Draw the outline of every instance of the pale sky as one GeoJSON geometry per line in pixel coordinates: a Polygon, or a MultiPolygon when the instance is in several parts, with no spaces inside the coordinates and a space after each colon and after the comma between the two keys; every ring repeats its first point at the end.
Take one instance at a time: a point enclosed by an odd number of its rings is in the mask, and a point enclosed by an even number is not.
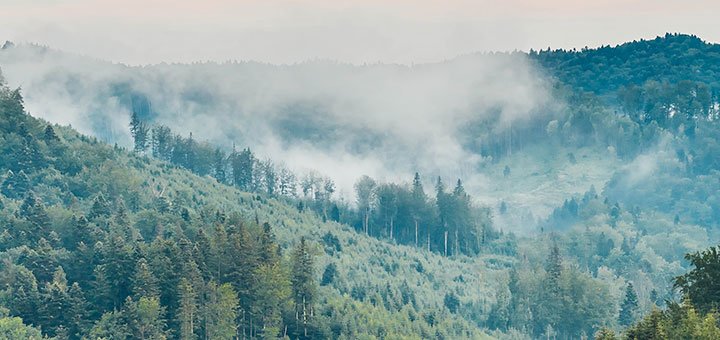
{"type": "Polygon", "coordinates": [[[502,51],[553,48],[578,48],[618,43],[641,38],[650,38],[669,32],[693,33],[711,42],[720,42],[720,0],[445,0],[441,1],[375,0],[191,0],[0,0],[0,41],[34,42],[58,49],[127,64],[204,61],[249,60],[277,63],[292,63],[315,59],[327,59],[358,64],[379,62],[408,64],[437,61],[477,51],[502,51]]]}

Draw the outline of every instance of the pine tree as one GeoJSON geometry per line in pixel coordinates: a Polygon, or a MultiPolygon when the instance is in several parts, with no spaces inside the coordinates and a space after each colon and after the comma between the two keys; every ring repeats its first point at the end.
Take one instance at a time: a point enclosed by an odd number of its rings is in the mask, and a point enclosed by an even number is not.
{"type": "Polygon", "coordinates": [[[12,265],[8,271],[13,279],[4,290],[11,298],[4,302],[5,307],[9,309],[10,314],[20,317],[29,324],[37,324],[39,321],[37,312],[41,304],[41,299],[36,278],[33,272],[22,266],[12,265]]]}
{"type": "Polygon", "coordinates": [[[254,172],[256,160],[249,148],[245,148],[242,152],[238,153],[234,151],[231,157],[231,164],[233,175],[233,179],[234,185],[239,187],[241,190],[249,192],[254,190],[254,172]]]}
{"type": "Polygon", "coordinates": [[[43,138],[45,142],[49,144],[57,142],[60,140],[52,126],[53,125],[47,125],[44,131],[43,138]]]}
{"type": "Polygon", "coordinates": [[[137,154],[143,152],[147,149],[149,133],[149,129],[139,118],[137,112],[133,111],[131,116],[130,127],[131,136],[133,137],[134,145],[134,150],[137,154]]]}
{"type": "Polygon", "coordinates": [[[638,307],[638,298],[636,293],[633,287],[632,283],[628,283],[626,290],[625,297],[620,309],[619,316],[619,324],[623,326],[628,326],[635,322],[635,317],[638,307]]]}
{"type": "Polygon", "coordinates": [[[160,304],[158,298],[154,297],[142,297],[136,302],[128,297],[124,308],[130,322],[130,328],[134,339],[145,340],[159,340],[166,339],[166,323],[164,319],[164,309],[160,304]]]}
{"type": "Polygon", "coordinates": [[[254,318],[258,321],[259,336],[264,339],[276,339],[280,333],[282,322],[282,313],[288,305],[292,293],[287,274],[283,269],[279,262],[260,265],[255,271],[254,275],[257,281],[254,290],[255,296],[251,311],[254,318]]]}
{"type": "Polygon", "coordinates": [[[80,339],[82,335],[89,326],[89,306],[86,300],[83,292],[78,283],[73,283],[68,291],[68,309],[65,313],[67,331],[71,338],[80,339]]]}
{"type": "MultiPolygon", "coordinates": [[[[91,296],[92,300],[90,301],[94,306],[93,310],[98,311],[102,314],[102,313],[115,307],[114,303],[113,288],[107,276],[105,266],[99,265],[93,269],[93,276],[94,280],[92,282],[91,296]]],[[[100,315],[92,315],[96,317],[100,315]]]]}
{"type": "Polygon", "coordinates": [[[31,223],[34,229],[30,231],[28,236],[33,240],[36,240],[43,237],[43,235],[48,235],[48,229],[50,225],[50,219],[42,202],[36,197],[31,190],[26,196],[19,210],[19,216],[25,219],[31,223]]]}
{"type": "Polygon", "coordinates": [[[25,196],[31,188],[31,184],[28,177],[22,169],[16,175],[12,170],[8,170],[8,172],[1,186],[0,190],[6,197],[15,199],[20,198],[25,196]]]}
{"type": "MultiPolygon", "coordinates": [[[[411,202],[410,206],[412,218],[414,225],[415,246],[418,247],[420,243],[420,223],[423,222],[427,223],[427,221],[423,221],[426,214],[427,197],[424,190],[419,173],[416,171],[412,183],[411,202]]],[[[429,222],[428,224],[427,236],[429,241],[429,222]]]]}
{"type": "Polygon", "coordinates": [[[326,286],[332,283],[334,280],[337,274],[337,266],[333,263],[329,263],[324,269],[320,284],[322,286],[326,286]]]}
{"type": "Polygon", "coordinates": [[[546,264],[546,270],[547,276],[552,283],[557,284],[559,280],[560,276],[562,272],[562,257],[557,243],[553,243],[549,257],[546,264]]]}
{"type": "Polygon", "coordinates": [[[172,151],[172,146],[173,136],[171,130],[167,126],[161,125],[157,125],[152,130],[151,147],[153,156],[159,159],[167,161],[171,161],[172,151]]]}
{"type": "Polygon", "coordinates": [[[72,234],[69,242],[68,243],[68,249],[76,249],[80,243],[82,243],[87,246],[91,246],[95,244],[95,240],[94,233],[87,219],[83,215],[77,218],[73,215],[73,225],[72,234]]]}
{"type": "Polygon", "coordinates": [[[41,327],[51,336],[58,335],[60,328],[67,328],[68,320],[70,317],[69,313],[65,313],[70,309],[70,301],[68,293],[68,284],[63,267],[58,267],[53,276],[52,282],[47,282],[43,294],[43,302],[39,311],[41,327]]]}
{"type": "Polygon", "coordinates": [[[314,260],[309,247],[304,237],[301,237],[300,242],[293,253],[292,260],[291,282],[295,307],[295,319],[303,326],[297,328],[296,336],[308,337],[308,325],[314,315],[314,304],[317,288],[317,284],[314,279],[315,275],[314,260]]]}
{"type": "Polygon", "coordinates": [[[230,284],[223,284],[219,286],[213,282],[208,284],[208,301],[206,301],[204,310],[205,322],[205,339],[219,339],[226,340],[234,339],[237,333],[237,327],[236,323],[238,308],[238,296],[230,284]]]}
{"type": "Polygon", "coordinates": [[[178,286],[179,302],[178,310],[176,316],[180,325],[180,339],[186,340],[191,339],[195,339],[196,317],[198,307],[197,306],[197,295],[191,283],[186,278],[182,278],[178,286]]]}
{"type": "Polygon", "coordinates": [[[562,322],[562,311],[565,310],[564,297],[564,291],[561,285],[561,278],[563,271],[562,259],[559,248],[554,241],[548,258],[545,267],[545,276],[542,281],[541,300],[543,302],[540,306],[537,317],[540,321],[538,323],[545,326],[554,331],[562,322]]]}
{"type": "Polygon", "coordinates": [[[137,263],[132,282],[133,295],[135,299],[139,299],[142,297],[158,297],[160,290],[158,286],[158,280],[152,272],[145,258],[141,258],[137,263]]]}
{"type": "Polygon", "coordinates": [[[226,179],[226,175],[225,171],[226,167],[226,157],[224,152],[218,148],[216,148],[214,154],[213,161],[214,159],[213,170],[213,175],[217,181],[221,183],[225,183],[226,179]]]}
{"type": "Polygon", "coordinates": [[[88,216],[91,220],[101,217],[105,217],[109,216],[112,212],[110,204],[103,194],[99,193],[93,201],[93,204],[89,213],[88,216]]]}
{"type": "Polygon", "coordinates": [[[610,329],[606,328],[602,328],[595,334],[594,339],[595,340],[617,340],[617,338],[614,331],[610,329]]]}

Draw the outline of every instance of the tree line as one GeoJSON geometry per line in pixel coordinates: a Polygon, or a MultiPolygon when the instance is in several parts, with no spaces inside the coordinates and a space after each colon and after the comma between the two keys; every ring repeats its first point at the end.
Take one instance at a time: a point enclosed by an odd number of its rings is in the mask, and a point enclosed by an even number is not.
{"type": "Polygon", "coordinates": [[[367,176],[362,177],[355,183],[356,205],[352,206],[334,199],[335,185],[331,178],[311,172],[303,176],[297,175],[284,166],[277,166],[271,159],[261,160],[247,147],[238,152],[234,147],[228,155],[220,148],[195,141],[191,133],[187,138],[175,134],[165,125],[149,127],[133,112],[130,122],[130,131],[134,141],[134,152],[144,154],[149,151],[154,157],[188,169],[199,175],[210,175],[219,182],[235,186],[246,192],[261,193],[270,197],[283,198],[291,201],[301,210],[309,209],[317,213],[324,219],[352,225],[365,234],[403,244],[412,245],[447,255],[478,254],[485,244],[500,237],[492,228],[489,209],[476,206],[463,187],[462,181],[458,179],[452,191],[448,192],[441,178],[437,178],[434,198],[430,197],[425,193],[420,175],[416,173],[411,184],[379,183],[367,176]]]}

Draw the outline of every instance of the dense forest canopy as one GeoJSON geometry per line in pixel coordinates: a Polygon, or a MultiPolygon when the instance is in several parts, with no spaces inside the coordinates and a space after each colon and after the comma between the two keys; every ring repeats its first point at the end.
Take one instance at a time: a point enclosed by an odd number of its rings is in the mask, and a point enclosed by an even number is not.
{"type": "Polygon", "coordinates": [[[719,46],[689,35],[669,34],[656,39],[575,51],[551,50],[466,56],[446,63],[413,66],[385,65],[358,66],[318,63],[284,66],[245,64],[160,65],[137,68],[94,61],[84,71],[77,68],[79,57],[35,46],[5,46],[0,52],[0,64],[8,79],[0,78],[0,337],[75,339],[362,339],[555,338],[640,339],[717,338],[717,239],[720,220],[720,136],[718,94],[719,46]],[[392,85],[421,82],[393,100],[366,86],[382,80],[392,85]],[[285,83],[290,75],[305,79],[320,78],[329,71],[325,84],[289,99],[299,85],[285,83]],[[358,122],[334,111],[369,112],[383,107],[388,109],[358,122]],[[293,158],[305,150],[316,165],[310,169],[293,166],[293,158]],[[254,128],[257,135],[282,136],[275,148],[247,136],[254,128]],[[362,174],[336,164],[365,165],[383,159],[381,168],[359,167],[362,174]],[[89,120],[82,133],[60,123],[77,122],[78,117],[89,120]],[[273,114],[260,128],[253,113],[273,114]],[[384,118],[381,129],[365,129],[365,123],[384,118]],[[58,113],[36,118],[29,107],[58,113]],[[372,102],[359,109],[359,98],[367,93],[372,102]],[[328,89],[345,84],[356,94],[328,89]],[[223,126],[221,139],[211,130],[223,126]],[[229,85],[243,88],[228,94],[229,85]]]}

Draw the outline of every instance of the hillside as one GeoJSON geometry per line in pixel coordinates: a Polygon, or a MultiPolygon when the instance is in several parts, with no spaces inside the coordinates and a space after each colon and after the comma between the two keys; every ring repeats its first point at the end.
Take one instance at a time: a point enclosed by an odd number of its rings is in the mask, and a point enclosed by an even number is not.
{"type": "Polygon", "coordinates": [[[132,67],[86,58],[28,44],[0,50],[0,63],[12,87],[2,86],[0,101],[0,258],[0,302],[5,323],[21,330],[60,338],[229,338],[233,335],[250,338],[335,339],[575,338],[652,330],[656,319],[673,328],[700,313],[705,321],[715,317],[703,304],[679,306],[692,287],[673,284],[696,265],[687,254],[712,246],[720,235],[720,157],[717,46],[690,35],[670,34],[656,39],[594,49],[468,55],[441,63],[414,65],[347,65],[321,61],[290,65],[230,62],[132,67]]]}
{"type": "MultiPolygon", "coordinates": [[[[395,246],[351,231],[347,226],[323,222],[312,212],[302,212],[280,200],[242,192],[208,177],[201,177],[167,163],[133,155],[66,128],[35,119],[23,112],[21,94],[3,87],[0,120],[3,183],[0,216],[2,223],[2,259],[3,304],[9,313],[42,330],[45,335],[74,338],[125,331],[135,339],[139,330],[116,319],[130,316],[134,303],[149,302],[152,295],[138,292],[141,279],[157,283],[159,303],[152,330],[173,338],[182,332],[180,278],[186,278],[197,296],[196,309],[216,308],[202,297],[212,285],[231,284],[243,297],[234,313],[251,313],[258,308],[277,308],[286,327],[294,304],[285,290],[265,292],[279,295],[277,304],[263,307],[244,303],[262,292],[258,286],[249,293],[238,288],[250,283],[222,273],[236,265],[257,266],[235,256],[215,258],[211,254],[222,251],[263,251],[246,249],[256,242],[248,239],[227,250],[221,248],[221,237],[263,237],[262,225],[269,223],[282,256],[272,280],[263,284],[251,268],[237,274],[259,285],[281,284],[292,268],[292,254],[305,236],[314,264],[309,279],[319,292],[314,299],[313,338],[425,338],[438,336],[483,338],[479,328],[448,309],[442,297],[456,293],[460,303],[488,305],[496,289],[491,278],[499,274],[480,259],[450,259],[409,247],[395,246]],[[336,270],[335,275],[322,277],[330,263],[336,270]],[[230,267],[214,274],[212,267],[223,264],[230,267]],[[110,289],[105,298],[97,289],[110,289]],[[109,281],[101,284],[100,270],[109,281]]],[[[194,333],[210,332],[207,322],[199,313],[194,333]]],[[[253,330],[249,320],[237,332],[271,336],[267,331],[253,330]]]]}
{"type": "Polygon", "coordinates": [[[720,88],[718,80],[720,73],[720,45],[707,42],[694,35],[668,33],[650,40],[633,41],[614,46],[603,46],[599,48],[576,50],[551,50],[531,51],[530,56],[562,82],[575,89],[591,92],[601,95],[608,95],[624,87],[645,85],[649,81],[676,83],[684,80],[706,83],[715,94],[720,88]]]}

